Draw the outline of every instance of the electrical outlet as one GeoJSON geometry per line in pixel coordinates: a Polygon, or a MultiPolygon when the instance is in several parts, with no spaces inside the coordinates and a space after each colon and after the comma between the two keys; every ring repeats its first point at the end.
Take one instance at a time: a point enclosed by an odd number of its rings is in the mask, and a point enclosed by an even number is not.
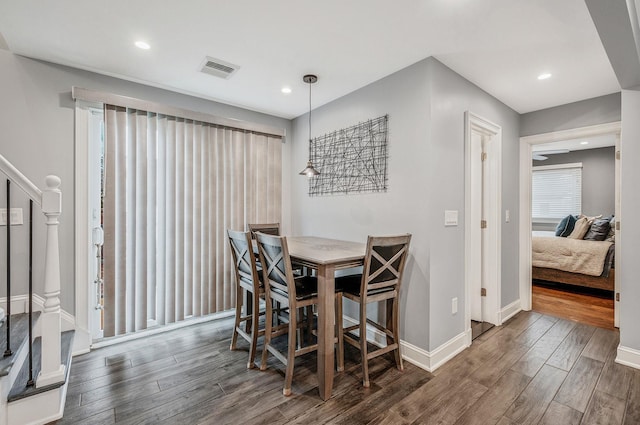
{"type": "MultiPolygon", "coordinates": [[[[23,225],[23,213],[22,208],[11,208],[11,218],[10,216],[11,225],[23,225]]],[[[0,225],[6,226],[7,222],[7,211],[5,207],[0,210],[0,225]]]]}
{"type": "Polygon", "coordinates": [[[458,301],[457,297],[453,297],[455,298],[452,298],[452,314],[457,314],[458,308],[458,301]]]}

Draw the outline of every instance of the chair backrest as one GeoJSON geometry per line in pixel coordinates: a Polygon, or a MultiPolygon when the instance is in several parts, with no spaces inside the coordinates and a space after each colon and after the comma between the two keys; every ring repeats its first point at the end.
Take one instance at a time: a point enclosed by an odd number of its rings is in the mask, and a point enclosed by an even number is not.
{"type": "Polygon", "coordinates": [[[289,298],[290,303],[294,301],[296,297],[296,291],[295,282],[290,259],[286,237],[277,236],[265,234],[257,231],[256,236],[260,259],[262,266],[263,280],[267,297],[269,297],[271,292],[289,298]]]}
{"type": "Polygon", "coordinates": [[[360,292],[362,296],[386,290],[394,290],[399,293],[399,290],[406,261],[408,254],[411,234],[394,236],[383,236],[379,237],[371,236],[368,237],[366,253],[363,270],[363,275],[360,292]]]}
{"type": "Polygon", "coordinates": [[[256,239],[255,234],[256,232],[260,232],[266,234],[278,236],[280,235],[280,223],[260,223],[258,224],[248,224],[248,229],[251,233],[253,239],[256,239]]]}
{"type": "Polygon", "coordinates": [[[235,266],[236,285],[241,285],[241,282],[253,287],[255,293],[259,290],[260,278],[257,270],[255,254],[253,249],[253,245],[249,231],[245,232],[231,230],[227,230],[230,245],[235,266]]]}

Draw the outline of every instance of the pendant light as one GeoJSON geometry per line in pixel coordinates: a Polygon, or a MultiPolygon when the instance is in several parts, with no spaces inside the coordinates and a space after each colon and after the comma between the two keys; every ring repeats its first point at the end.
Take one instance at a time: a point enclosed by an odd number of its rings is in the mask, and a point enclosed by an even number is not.
{"type": "Polygon", "coordinates": [[[309,74],[303,77],[303,81],[309,85],[309,112],[308,116],[309,124],[309,158],[306,167],[298,174],[305,175],[310,178],[316,176],[320,174],[313,166],[311,158],[311,145],[312,141],[311,136],[311,85],[317,82],[317,76],[309,74]]]}

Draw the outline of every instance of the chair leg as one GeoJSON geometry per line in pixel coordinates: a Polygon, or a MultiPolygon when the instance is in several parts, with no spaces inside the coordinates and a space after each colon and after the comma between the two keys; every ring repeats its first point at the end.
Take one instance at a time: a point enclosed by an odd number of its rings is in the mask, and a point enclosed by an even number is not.
{"type": "Polygon", "coordinates": [[[251,369],[255,367],[255,359],[257,348],[257,343],[259,331],[259,293],[252,293],[252,302],[253,310],[251,320],[251,341],[249,349],[249,359],[248,363],[247,368],[251,369]]]}
{"type": "Polygon", "coordinates": [[[237,342],[238,334],[237,330],[240,325],[241,312],[242,304],[242,296],[243,291],[241,287],[237,285],[236,298],[235,319],[231,342],[230,346],[230,350],[235,350],[237,342]]]}
{"type": "Polygon", "coordinates": [[[393,337],[394,341],[397,345],[397,347],[394,351],[397,368],[401,371],[403,371],[403,363],[400,351],[399,323],[399,302],[398,297],[393,299],[392,308],[392,315],[393,337]]]}
{"type": "Polygon", "coordinates": [[[360,345],[361,357],[363,376],[363,387],[367,388],[370,386],[368,368],[367,336],[366,329],[366,321],[367,317],[366,312],[366,303],[361,300],[360,307],[360,322],[359,333],[360,345]]]}
{"type": "Polygon", "coordinates": [[[266,370],[267,363],[268,349],[270,343],[272,332],[273,311],[272,304],[272,300],[268,300],[266,303],[265,326],[265,334],[264,343],[261,361],[260,370],[262,371],[266,370]]]}
{"type": "MultiPolygon", "coordinates": [[[[288,333],[288,339],[287,360],[285,376],[285,381],[283,389],[283,395],[288,397],[291,393],[291,389],[294,367],[295,359],[296,343],[296,339],[297,322],[296,317],[290,317],[288,333]]],[[[290,308],[290,311],[294,310],[290,308]]]]}
{"type": "Polygon", "coordinates": [[[344,346],[343,323],[343,313],[342,309],[343,305],[342,300],[342,294],[337,292],[336,297],[336,330],[338,345],[337,354],[337,371],[341,373],[344,369],[344,346]]]}

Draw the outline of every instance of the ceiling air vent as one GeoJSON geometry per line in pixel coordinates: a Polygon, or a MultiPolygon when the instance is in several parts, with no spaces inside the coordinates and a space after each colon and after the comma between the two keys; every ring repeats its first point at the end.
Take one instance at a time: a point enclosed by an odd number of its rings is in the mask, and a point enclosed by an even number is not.
{"type": "Polygon", "coordinates": [[[218,59],[210,57],[206,57],[201,69],[202,72],[218,77],[222,78],[227,79],[241,67],[228,62],[218,59]]]}

